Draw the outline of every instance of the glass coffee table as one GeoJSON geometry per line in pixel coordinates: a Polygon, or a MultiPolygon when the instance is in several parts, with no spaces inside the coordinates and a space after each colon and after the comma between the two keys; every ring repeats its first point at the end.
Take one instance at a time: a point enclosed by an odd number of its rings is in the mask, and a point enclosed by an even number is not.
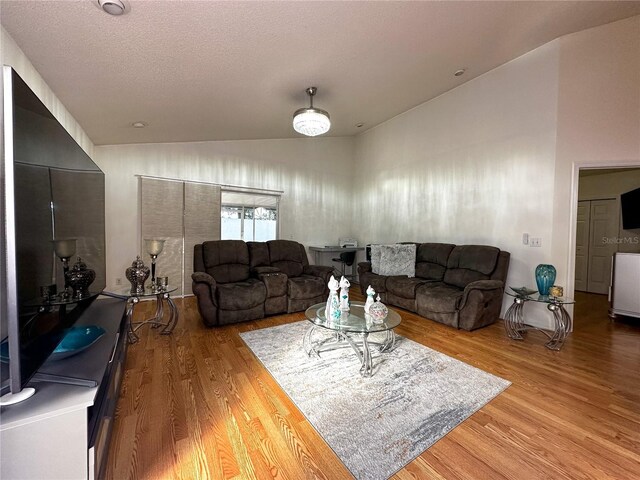
{"type": "Polygon", "coordinates": [[[353,349],[361,363],[360,374],[364,377],[370,377],[373,373],[373,363],[370,346],[376,346],[381,353],[392,349],[395,343],[395,334],[393,329],[401,323],[401,316],[389,307],[387,316],[382,323],[374,323],[364,311],[364,302],[351,302],[350,311],[344,312],[339,321],[327,319],[325,315],[326,303],[317,304],[308,308],[305,313],[306,317],[312,324],[303,339],[303,345],[306,353],[310,356],[314,354],[318,356],[323,352],[348,347],[353,349]],[[384,335],[381,340],[370,340],[369,335],[373,333],[380,333],[384,335]],[[331,333],[331,335],[313,335],[323,331],[331,333]]]}

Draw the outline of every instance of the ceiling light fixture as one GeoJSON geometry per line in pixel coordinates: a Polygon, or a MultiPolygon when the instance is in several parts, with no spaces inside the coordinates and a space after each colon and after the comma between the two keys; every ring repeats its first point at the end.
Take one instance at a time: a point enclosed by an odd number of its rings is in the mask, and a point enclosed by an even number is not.
{"type": "Polygon", "coordinates": [[[137,122],[133,122],[131,125],[135,128],[143,128],[147,126],[146,122],[138,121],[137,122]]]}
{"type": "Polygon", "coordinates": [[[310,98],[310,106],[296,110],[293,116],[293,127],[295,131],[307,136],[315,136],[323,134],[329,131],[331,125],[329,113],[324,110],[313,107],[313,97],[317,91],[317,87],[310,87],[306,89],[306,91],[310,98]]]}
{"type": "Polygon", "coordinates": [[[464,74],[466,70],[467,69],[458,69],[458,70],[454,72],[454,76],[458,77],[464,74]]]}
{"type": "Polygon", "coordinates": [[[98,0],[98,4],[102,10],[109,14],[114,16],[118,16],[126,13],[127,9],[126,4],[121,0],[98,0]]]}

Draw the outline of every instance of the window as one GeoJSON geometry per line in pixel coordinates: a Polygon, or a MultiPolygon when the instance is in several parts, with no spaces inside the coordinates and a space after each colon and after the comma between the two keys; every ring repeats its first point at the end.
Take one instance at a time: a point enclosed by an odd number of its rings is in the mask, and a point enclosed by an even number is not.
{"type": "Polygon", "coordinates": [[[247,241],[264,241],[276,239],[278,228],[278,196],[223,191],[222,196],[221,219],[221,239],[235,239],[247,241]]]}

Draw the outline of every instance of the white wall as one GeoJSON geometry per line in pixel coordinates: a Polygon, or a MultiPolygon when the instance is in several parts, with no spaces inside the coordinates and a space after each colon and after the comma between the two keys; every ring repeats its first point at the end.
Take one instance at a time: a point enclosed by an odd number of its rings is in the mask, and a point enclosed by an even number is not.
{"type": "Polygon", "coordinates": [[[640,15],[632,18],[576,33],[560,38],[560,57],[557,150],[556,155],[553,224],[553,262],[558,268],[558,282],[572,292],[574,287],[575,239],[575,228],[577,211],[578,171],[581,166],[640,166],[640,15]]]}
{"type": "MultiPolygon", "coordinates": [[[[355,156],[357,205],[354,211],[354,222],[360,242],[423,241],[442,241],[495,245],[512,253],[508,285],[534,285],[534,268],[539,263],[553,263],[558,271],[556,282],[572,295],[574,280],[575,219],[577,204],[577,174],[580,166],[640,165],[640,16],[560,38],[360,135],[357,139],[355,156]],[[542,248],[532,248],[521,244],[523,232],[542,239],[542,248]]],[[[526,321],[541,326],[551,326],[551,318],[543,308],[533,308],[526,321]]],[[[505,298],[504,309],[511,302],[505,298]]]]}
{"type": "Polygon", "coordinates": [[[94,145],[81,127],[66,109],[46,83],[20,48],[2,26],[0,26],[0,64],[12,66],[14,69],[52,113],[61,124],[84,150],[92,158],[94,145]]]}
{"type": "MultiPolygon", "coordinates": [[[[494,245],[512,253],[508,286],[535,285],[533,270],[537,264],[551,262],[552,210],[556,131],[558,57],[558,42],[552,42],[405,113],[359,136],[356,143],[357,199],[354,220],[360,242],[428,241],[494,245]],[[522,232],[542,238],[542,248],[533,248],[522,245],[522,232]]],[[[505,307],[512,302],[507,297],[505,307]]]]}
{"type": "Polygon", "coordinates": [[[296,240],[306,245],[335,244],[339,236],[347,236],[353,233],[351,226],[353,138],[328,137],[273,140],[233,141],[107,146],[95,146],[95,160],[106,174],[107,284],[113,287],[116,278],[124,278],[124,272],[139,253],[137,174],[278,190],[284,191],[280,205],[280,238],[296,240]]]}

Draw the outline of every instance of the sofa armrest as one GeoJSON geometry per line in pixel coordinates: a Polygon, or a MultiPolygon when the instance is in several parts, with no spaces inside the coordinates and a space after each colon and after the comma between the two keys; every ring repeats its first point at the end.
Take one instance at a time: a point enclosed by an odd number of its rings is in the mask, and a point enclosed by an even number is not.
{"type": "Polygon", "coordinates": [[[371,272],[372,270],[371,262],[365,261],[367,262],[362,262],[358,263],[358,274],[360,275],[364,273],[371,272]]]}
{"type": "Polygon", "coordinates": [[[277,268],[269,267],[260,267],[263,268],[273,268],[273,271],[263,271],[257,274],[257,278],[265,285],[267,294],[267,299],[275,297],[283,296],[287,294],[288,276],[277,268]]]}
{"type": "Polygon", "coordinates": [[[334,271],[333,267],[326,266],[320,265],[305,265],[303,268],[303,273],[306,274],[316,276],[322,278],[327,284],[334,271]]]}
{"type": "Polygon", "coordinates": [[[504,285],[502,281],[496,280],[479,280],[469,283],[464,289],[464,291],[459,308],[462,309],[465,305],[469,296],[472,291],[479,291],[486,292],[490,297],[493,292],[500,291],[504,289],[504,285]]]}
{"type": "Polygon", "coordinates": [[[217,310],[217,302],[215,293],[217,288],[217,283],[212,276],[204,272],[194,272],[192,275],[192,290],[197,300],[198,310],[206,326],[214,326],[218,324],[217,310]]]}
{"type": "Polygon", "coordinates": [[[193,283],[205,283],[214,289],[218,286],[214,278],[210,275],[204,272],[195,272],[191,274],[193,283]]]}

